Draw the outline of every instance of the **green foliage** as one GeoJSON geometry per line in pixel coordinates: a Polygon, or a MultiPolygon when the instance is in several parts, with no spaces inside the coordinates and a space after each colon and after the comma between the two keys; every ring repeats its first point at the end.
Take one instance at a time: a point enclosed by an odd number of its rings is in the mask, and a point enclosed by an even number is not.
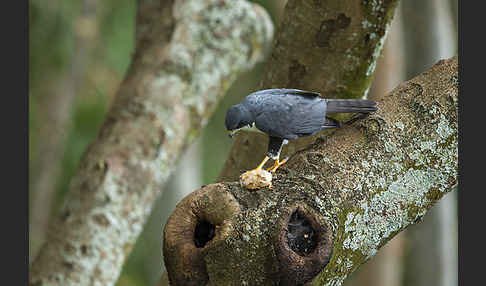
{"type": "Polygon", "coordinates": [[[29,38],[29,61],[30,65],[29,70],[31,89],[35,89],[43,78],[48,77],[53,73],[61,73],[66,67],[66,62],[69,58],[72,45],[72,22],[68,19],[72,18],[73,10],[67,9],[63,11],[62,7],[56,7],[59,9],[49,8],[40,1],[30,1],[29,29],[30,33],[29,38]]]}
{"type": "Polygon", "coordinates": [[[121,75],[122,77],[130,63],[131,55],[130,55],[134,48],[135,21],[136,11],[136,2],[133,0],[111,0],[101,23],[100,28],[102,34],[101,39],[103,48],[103,52],[105,64],[113,68],[121,75]]]}

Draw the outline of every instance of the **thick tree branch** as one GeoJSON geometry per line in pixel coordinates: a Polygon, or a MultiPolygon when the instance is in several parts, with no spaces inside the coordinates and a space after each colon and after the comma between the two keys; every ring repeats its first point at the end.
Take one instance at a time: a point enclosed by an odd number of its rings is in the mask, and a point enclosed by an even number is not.
{"type": "Polygon", "coordinates": [[[273,180],[273,190],[263,189],[252,191],[244,189],[237,183],[219,183],[206,186],[194,192],[179,203],[164,229],[164,259],[172,285],[188,285],[186,281],[198,281],[199,285],[235,285],[340,285],[347,276],[375,254],[387,241],[411,224],[418,223],[429,209],[457,183],[457,137],[458,59],[454,57],[440,62],[421,75],[400,85],[378,102],[379,111],[362,120],[320,137],[309,149],[300,151],[278,170],[273,180]],[[206,232],[214,228],[214,236],[206,232]]]}
{"type": "Polygon", "coordinates": [[[142,1],[138,10],[137,21],[137,46],[133,60],[98,136],[82,157],[78,171],[72,180],[66,204],[62,212],[49,227],[48,240],[33,263],[30,274],[30,285],[113,285],[119,274],[123,262],[129,253],[151,210],[151,206],[170,174],[180,153],[192,142],[213,111],[218,101],[238,74],[249,69],[258,61],[262,59],[264,47],[271,41],[273,30],[270,18],[263,9],[246,1],[223,1],[219,0],[191,1],[142,1]]]}
{"type": "MultiPolygon", "coordinates": [[[[271,56],[266,64],[260,88],[296,88],[320,92],[324,98],[361,98],[367,94],[374,72],[376,61],[379,56],[393,17],[398,0],[359,1],[351,0],[333,0],[325,1],[303,0],[289,0],[285,8],[283,18],[276,33],[271,56]]],[[[242,172],[256,167],[266,151],[267,138],[259,134],[248,133],[235,139],[230,153],[220,175],[219,181],[235,180],[242,172]]],[[[308,137],[292,142],[283,149],[282,156],[293,153],[312,142],[316,137],[308,137]]]]}

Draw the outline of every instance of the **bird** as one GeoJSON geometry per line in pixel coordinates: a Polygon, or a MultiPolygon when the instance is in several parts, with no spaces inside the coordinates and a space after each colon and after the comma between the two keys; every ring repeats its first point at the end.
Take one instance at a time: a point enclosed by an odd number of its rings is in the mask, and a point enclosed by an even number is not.
{"type": "Polygon", "coordinates": [[[322,98],[319,92],[308,91],[297,89],[278,88],[260,90],[249,94],[239,103],[230,107],[227,111],[225,119],[225,126],[229,136],[232,137],[241,130],[255,131],[265,133],[270,137],[265,158],[253,171],[262,169],[265,163],[270,159],[274,160],[273,166],[265,170],[273,173],[289,159],[280,160],[280,153],[283,146],[291,140],[313,135],[323,130],[333,128],[341,128],[341,122],[327,115],[339,113],[363,113],[368,114],[377,110],[376,102],[363,99],[328,99],[322,98]]]}

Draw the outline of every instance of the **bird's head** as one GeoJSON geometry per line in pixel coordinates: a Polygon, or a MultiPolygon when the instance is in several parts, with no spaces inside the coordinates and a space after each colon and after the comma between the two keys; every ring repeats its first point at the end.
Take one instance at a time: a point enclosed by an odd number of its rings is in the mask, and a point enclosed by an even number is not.
{"type": "Polygon", "coordinates": [[[245,127],[251,127],[254,122],[254,120],[251,112],[241,104],[237,104],[239,105],[235,105],[228,109],[225,120],[225,125],[229,136],[231,137],[240,130],[245,127]]]}

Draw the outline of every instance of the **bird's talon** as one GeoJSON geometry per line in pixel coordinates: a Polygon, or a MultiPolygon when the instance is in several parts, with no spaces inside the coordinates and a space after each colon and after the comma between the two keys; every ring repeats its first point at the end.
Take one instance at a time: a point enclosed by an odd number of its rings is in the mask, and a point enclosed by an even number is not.
{"type": "Polygon", "coordinates": [[[275,173],[278,167],[279,167],[285,163],[286,163],[289,158],[285,158],[284,160],[280,161],[277,159],[272,167],[266,170],[272,173],[275,173]]]}
{"type": "Polygon", "coordinates": [[[286,159],[285,157],[285,159],[281,161],[280,165],[281,165],[287,162],[289,158],[288,156],[286,159]]]}
{"type": "Polygon", "coordinates": [[[272,171],[278,164],[278,160],[275,160],[275,161],[272,167],[267,168],[266,171],[271,172],[272,172],[272,171]]]}

